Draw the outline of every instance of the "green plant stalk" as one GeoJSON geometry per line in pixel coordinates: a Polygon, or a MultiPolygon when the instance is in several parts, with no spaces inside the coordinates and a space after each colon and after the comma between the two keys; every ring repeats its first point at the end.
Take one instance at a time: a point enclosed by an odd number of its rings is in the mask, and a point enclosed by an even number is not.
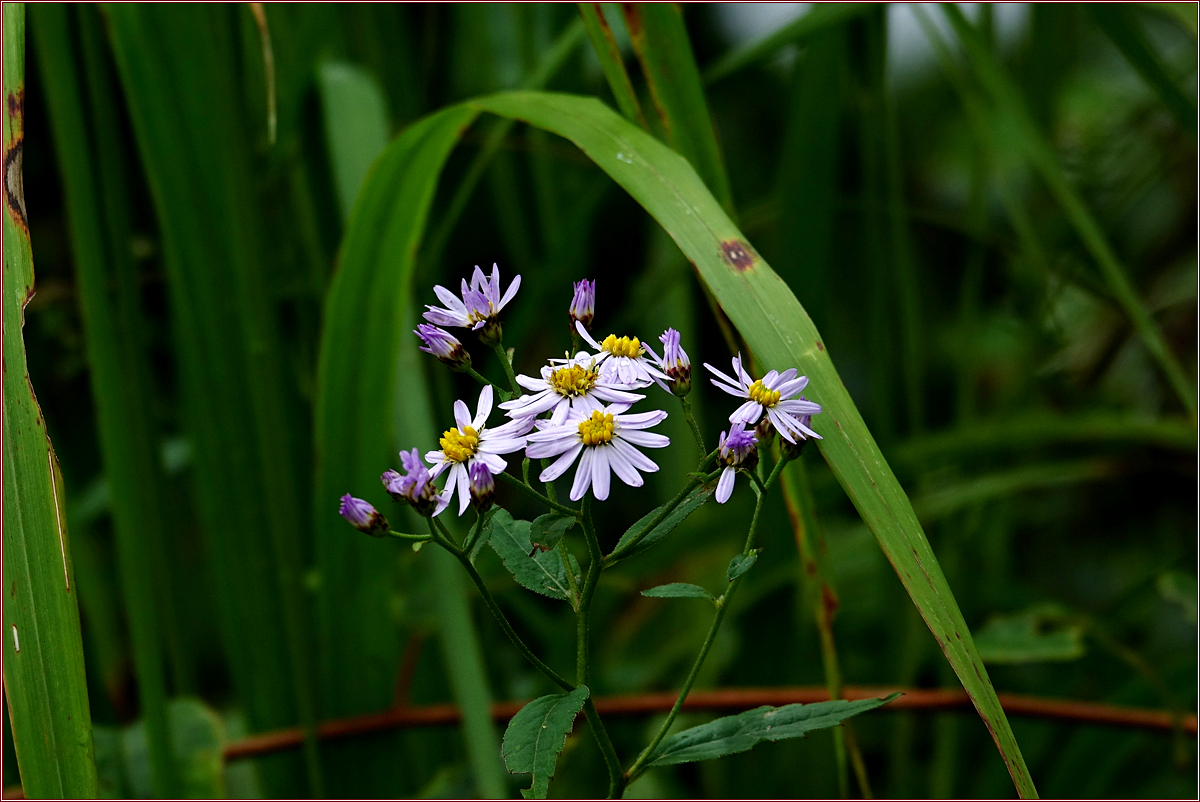
{"type": "Polygon", "coordinates": [[[459,560],[474,583],[489,610],[508,638],[525,658],[548,678],[565,691],[572,691],[576,687],[546,664],[527,646],[513,628],[487,588],[485,582],[471,562],[468,554],[455,546],[449,535],[440,522],[435,519],[429,519],[431,532],[435,541],[459,560]]]}
{"type": "Polygon", "coordinates": [[[980,40],[978,32],[969,24],[960,10],[952,4],[943,4],[943,12],[955,30],[979,78],[1001,111],[1015,123],[1021,134],[1020,141],[1030,162],[1041,175],[1087,249],[1096,261],[1109,288],[1137,330],[1146,348],[1161,368],[1179,399],[1189,414],[1196,415],[1196,399],[1193,379],[1189,378],[1176,357],[1169,349],[1157,325],[1146,308],[1103,232],[1076,189],[1068,181],[1050,145],[1042,135],[1017,89],[1001,70],[980,40]]]}
{"type": "Polygon", "coordinates": [[[491,347],[499,359],[504,369],[505,374],[516,397],[521,395],[522,391],[521,387],[517,382],[515,373],[510,359],[507,352],[503,346],[502,342],[492,343],[491,347]]]}
{"type": "Polygon", "coordinates": [[[581,515],[580,511],[553,501],[522,481],[506,473],[506,471],[496,475],[496,477],[557,512],[577,518],[581,515]]]}
{"type": "MultiPolygon", "coordinates": [[[[591,513],[591,496],[590,492],[583,497],[581,522],[589,555],[589,562],[576,614],[577,630],[577,686],[590,685],[590,609],[592,598],[601,573],[604,568],[603,555],[594,526],[591,513]]],[[[585,717],[601,751],[609,776],[608,798],[620,798],[625,785],[621,765],[606,729],[590,697],[584,707],[585,717]]],[[[569,575],[570,567],[569,561],[566,565],[569,575]]]]}
{"type": "MultiPolygon", "coordinates": [[[[802,585],[804,589],[804,606],[813,616],[819,633],[823,668],[830,699],[841,699],[843,683],[832,625],[839,599],[831,579],[823,539],[815,517],[815,507],[808,480],[806,466],[800,458],[789,462],[780,476],[780,487],[795,536],[802,569],[802,585]]],[[[865,765],[856,742],[847,737],[850,725],[847,721],[843,726],[833,730],[835,756],[837,763],[839,791],[844,799],[849,791],[847,755],[851,758],[863,797],[872,798],[865,771],[865,765]]]]}
{"type": "Polygon", "coordinates": [[[702,470],[707,461],[706,456],[708,452],[705,445],[703,435],[696,420],[690,403],[685,396],[679,398],[683,410],[685,419],[688,424],[696,444],[700,458],[699,469],[702,470]]]}
{"type": "Polygon", "coordinates": [[[508,396],[509,391],[500,385],[492,381],[478,372],[469,365],[458,369],[484,386],[490,386],[498,392],[502,400],[506,400],[508,396]]]}
{"type": "MultiPolygon", "coordinates": [[[[125,211],[117,209],[121,172],[108,172],[107,180],[97,173],[96,164],[112,168],[112,131],[105,142],[97,128],[114,120],[94,114],[106,101],[93,103],[90,125],[77,75],[88,74],[94,101],[106,65],[92,62],[87,70],[80,71],[71,37],[68,7],[50,4],[33,8],[34,27],[55,142],[65,185],[69,226],[85,332],[85,340],[104,463],[111,490],[117,557],[137,679],[137,692],[145,722],[151,785],[157,797],[175,797],[183,792],[181,776],[173,756],[167,716],[168,691],[164,668],[160,612],[167,606],[154,587],[167,561],[155,558],[171,528],[166,526],[164,481],[156,443],[146,371],[140,369],[146,354],[139,351],[136,272],[129,250],[113,243],[126,243],[130,237],[125,211]],[[117,286],[115,299],[108,289],[117,286]]],[[[92,8],[78,7],[80,12],[91,13],[92,8]]],[[[100,95],[111,101],[112,91],[100,95]]]]}
{"type": "MultiPolygon", "coordinates": [[[[745,574],[734,579],[727,590],[718,601],[718,608],[705,640],[688,676],[672,708],[650,744],[645,748],[631,767],[625,774],[626,784],[634,781],[647,769],[647,764],[655,749],[663,740],[682,707],[695,681],[711,647],[725,615],[732,603],[732,599],[745,574]]],[[[753,551],[757,536],[757,528],[761,511],[766,494],[755,486],[756,503],[742,555],[747,556],[753,551]]],[[[765,484],[768,489],[778,477],[785,463],[783,459],[776,464],[765,484]]]]}
{"type": "Polygon", "coordinates": [[[649,130],[649,124],[639,102],[613,33],[605,17],[602,3],[577,3],[588,36],[621,113],[632,122],[637,124],[644,130],[649,130]]]}
{"type": "Polygon", "coordinates": [[[4,370],[2,395],[3,561],[3,680],[14,745],[25,794],[31,798],[95,798],[98,788],[77,598],[70,555],[61,475],[29,377],[23,335],[24,309],[34,290],[32,252],[24,204],[20,156],[24,135],[25,47],[25,5],[13,3],[2,5],[3,92],[6,98],[3,137],[7,171],[3,222],[2,341],[4,370]]]}

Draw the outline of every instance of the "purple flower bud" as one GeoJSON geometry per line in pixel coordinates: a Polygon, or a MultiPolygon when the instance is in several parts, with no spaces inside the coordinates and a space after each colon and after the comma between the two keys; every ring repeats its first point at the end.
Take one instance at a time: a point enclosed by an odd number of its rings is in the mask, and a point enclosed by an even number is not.
{"type": "Polygon", "coordinates": [[[346,494],[342,497],[339,512],[351,525],[363,532],[376,537],[382,537],[390,528],[386,518],[369,503],[346,494]]]}
{"type": "Polygon", "coordinates": [[[570,331],[574,334],[576,321],[581,322],[589,331],[594,316],[595,294],[595,281],[584,279],[574,284],[574,295],[569,309],[570,321],[570,331]]]}
{"type": "Polygon", "coordinates": [[[473,461],[468,468],[469,482],[469,487],[472,504],[478,512],[483,513],[491,507],[494,495],[494,480],[490,470],[482,461],[473,461]]]}
{"type": "Polygon", "coordinates": [[[462,371],[471,365],[471,359],[459,340],[444,330],[436,326],[423,323],[413,332],[418,335],[424,344],[420,347],[421,351],[431,354],[455,370],[462,371]]]}
{"type": "Polygon", "coordinates": [[[748,470],[753,468],[757,462],[757,441],[753,432],[746,431],[741,424],[731,427],[727,435],[723,430],[720,437],[718,459],[722,464],[748,470]]]}
{"type": "Polygon", "coordinates": [[[691,386],[691,375],[689,358],[680,343],[680,332],[670,327],[659,338],[663,345],[664,351],[661,363],[661,368],[670,379],[670,388],[673,394],[682,398],[690,392],[691,386]]]}
{"type": "Polygon", "coordinates": [[[429,517],[438,515],[448,504],[448,495],[440,495],[434,483],[434,477],[420,459],[418,450],[414,448],[409,452],[400,452],[401,462],[406,474],[401,474],[394,470],[385,471],[381,476],[381,480],[387,491],[395,501],[412,505],[422,515],[429,517]]]}

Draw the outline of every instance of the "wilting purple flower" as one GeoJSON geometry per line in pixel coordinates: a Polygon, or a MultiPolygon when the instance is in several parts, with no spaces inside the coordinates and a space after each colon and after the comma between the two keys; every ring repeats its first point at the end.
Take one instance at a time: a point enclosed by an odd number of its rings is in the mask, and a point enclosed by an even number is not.
{"type": "Polygon", "coordinates": [[[574,293],[569,311],[571,332],[575,331],[576,322],[582,323],[584,327],[590,329],[594,314],[595,296],[595,281],[585,279],[574,283],[574,293]]]}
{"type": "Polygon", "coordinates": [[[386,518],[373,507],[369,502],[353,497],[349,494],[345,494],[341,499],[339,513],[353,526],[363,532],[376,537],[382,537],[390,528],[386,518]]]}
{"type": "Polygon", "coordinates": [[[400,452],[401,463],[407,474],[401,474],[393,470],[386,471],[381,475],[381,479],[388,493],[398,502],[410,504],[422,515],[431,517],[440,514],[449,503],[450,492],[439,494],[434,482],[434,476],[422,462],[418,451],[415,447],[409,452],[400,452]]]}
{"type": "Polygon", "coordinates": [[[434,286],[434,292],[447,308],[441,308],[428,305],[423,317],[430,322],[442,326],[466,327],[479,332],[481,340],[487,343],[499,343],[501,331],[498,315],[501,309],[511,301],[520,286],[521,276],[516,276],[505,293],[501,296],[498,266],[494,263],[492,275],[488,277],[476,266],[469,285],[465,279],[461,281],[461,298],[444,287],[434,286]]]}
{"type": "Polygon", "coordinates": [[[744,424],[738,423],[730,428],[729,432],[722,431],[719,442],[718,461],[725,466],[720,477],[715,495],[718,503],[725,503],[731,495],[734,485],[737,469],[752,470],[757,462],[757,442],[753,433],[745,430],[744,424]]]}
{"type": "Polygon", "coordinates": [[[459,340],[444,330],[433,325],[421,323],[414,332],[419,336],[424,344],[420,347],[421,351],[432,354],[455,370],[462,370],[470,366],[471,358],[459,340]]]}
{"type": "Polygon", "coordinates": [[[487,465],[481,461],[471,462],[468,469],[469,483],[469,488],[472,505],[481,513],[486,511],[491,507],[495,488],[493,476],[487,465]]]}
{"type": "Polygon", "coordinates": [[[740,355],[732,359],[733,378],[705,363],[705,367],[717,377],[711,383],[728,394],[747,400],[728,417],[731,423],[756,424],[764,412],[783,439],[795,444],[804,437],[822,438],[808,426],[812,415],[821,412],[821,406],[806,399],[795,398],[808,384],[807,376],[797,377],[797,370],[793,367],[781,373],[772,369],[760,380],[753,380],[743,367],[740,355]]]}
{"type": "Polygon", "coordinates": [[[685,397],[691,389],[691,374],[689,358],[680,343],[680,332],[670,327],[659,338],[664,348],[663,355],[661,359],[651,352],[659,366],[669,379],[669,385],[659,380],[659,384],[670,390],[674,394],[679,397],[685,397]]]}

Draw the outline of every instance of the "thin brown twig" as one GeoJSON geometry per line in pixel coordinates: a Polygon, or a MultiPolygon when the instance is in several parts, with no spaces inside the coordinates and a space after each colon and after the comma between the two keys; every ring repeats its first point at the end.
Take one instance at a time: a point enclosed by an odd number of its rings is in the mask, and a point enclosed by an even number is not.
{"type": "MultiPolygon", "coordinates": [[[[1164,711],[1001,693],[998,699],[1007,714],[1095,724],[1170,731],[1172,724],[1170,714],[1164,711]]],[[[318,738],[331,739],[359,736],[387,729],[452,725],[460,722],[460,711],[453,704],[398,708],[375,714],[324,722],[317,727],[318,738]]],[[[804,704],[829,700],[825,687],[793,687],[789,688],[732,688],[693,692],[684,703],[685,710],[740,711],[764,705],[804,704]]],[[[303,743],[303,734],[298,728],[260,734],[228,744],[223,752],[227,762],[297,748],[303,743]]],[[[603,697],[595,699],[597,709],[603,716],[634,716],[665,712],[672,707],[676,697],[671,692],[603,697]]],[[[968,709],[972,704],[964,691],[953,689],[903,689],[903,694],[883,710],[944,710],[968,709]]],[[[894,688],[845,687],[842,696],[849,700],[882,697],[899,689],[894,688]]],[[[499,702],[492,706],[492,717],[503,722],[509,719],[526,703],[522,702],[499,702]]],[[[1197,717],[1191,714],[1182,721],[1183,730],[1192,735],[1197,734],[1197,717]]]]}

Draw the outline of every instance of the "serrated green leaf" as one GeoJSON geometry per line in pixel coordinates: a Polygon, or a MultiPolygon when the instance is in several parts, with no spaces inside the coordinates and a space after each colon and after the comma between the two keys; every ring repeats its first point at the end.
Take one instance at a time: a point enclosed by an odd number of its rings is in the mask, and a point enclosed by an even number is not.
{"type": "Polygon", "coordinates": [[[758,558],[757,552],[749,554],[741,554],[737,555],[731,560],[727,569],[727,577],[729,582],[732,582],[739,577],[745,574],[754,564],[758,558]]]}
{"type": "Polygon", "coordinates": [[[694,490],[668,515],[655,525],[653,529],[634,545],[630,546],[642,530],[660,516],[665,507],[659,507],[644,516],[626,531],[612,553],[613,560],[627,558],[644,552],[669,534],[692,513],[710,499],[714,489],[702,486],[694,490]]]}
{"type": "Polygon", "coordinates": [[[553,776],[555,763],[569,733],[590,692],[587,686],[580,686],[569,693],[544,696],[529,702],[511,720],[503,738],[502,755],[511,774],[533,774],[531,788],[521,790],[525,798],[543,799],[547,796],[549,781],[553,776]]]}
{"type": "Polygon", "coordinates": [[[693,584],[683,583],[671,583],[654,587],[641,592],[641,596],[660,598],[699,598],[714,601],[713,595],[704,588],[693,584]]]}
{"type": "Polygon", "coordinates": [[[570,598],[569,582],[561,556],[557,550],[535,552],[530,537],[530,521],[514,520],[506,510],[499,509],[486,526],[491,532],[484,535],[517,582],[528,589],[555,599],[566,600],[570,598]]]}
{"type": "Polygon", "coordinates": [[[877,708],[898,697],[898,692],[887,697],[854,701],[836,700],[803,705],[793,704],[777,708],[764,706],[723,718],[683,731],[664,740],[657,748],[648,766],[661,766],[712,759],[749,750],[762,741],[775,741],[804,736],[810,732],[835,726],[850,717],[877,708]]]}
{"type": "Polygon", "coordinates": [[[569,529],[575,525],[576,521],[574,517],[567,516],[556,513],[549,513],[532,520],[530,527],[530,534],[531,542],[545,548],[554,548],[569,529]]]}
{"type": "Polygon", "coordinates": [[[1084,656],[1083,630],[1081,626],[1062,623],[1062,611],[1054,607],[1040,606],[1016,614],[993,616],[978,632],[975,639],[981,657],[986,663],[1005,664],[1019,664],[1052,661],[1070,661],[1084,656]]]}

